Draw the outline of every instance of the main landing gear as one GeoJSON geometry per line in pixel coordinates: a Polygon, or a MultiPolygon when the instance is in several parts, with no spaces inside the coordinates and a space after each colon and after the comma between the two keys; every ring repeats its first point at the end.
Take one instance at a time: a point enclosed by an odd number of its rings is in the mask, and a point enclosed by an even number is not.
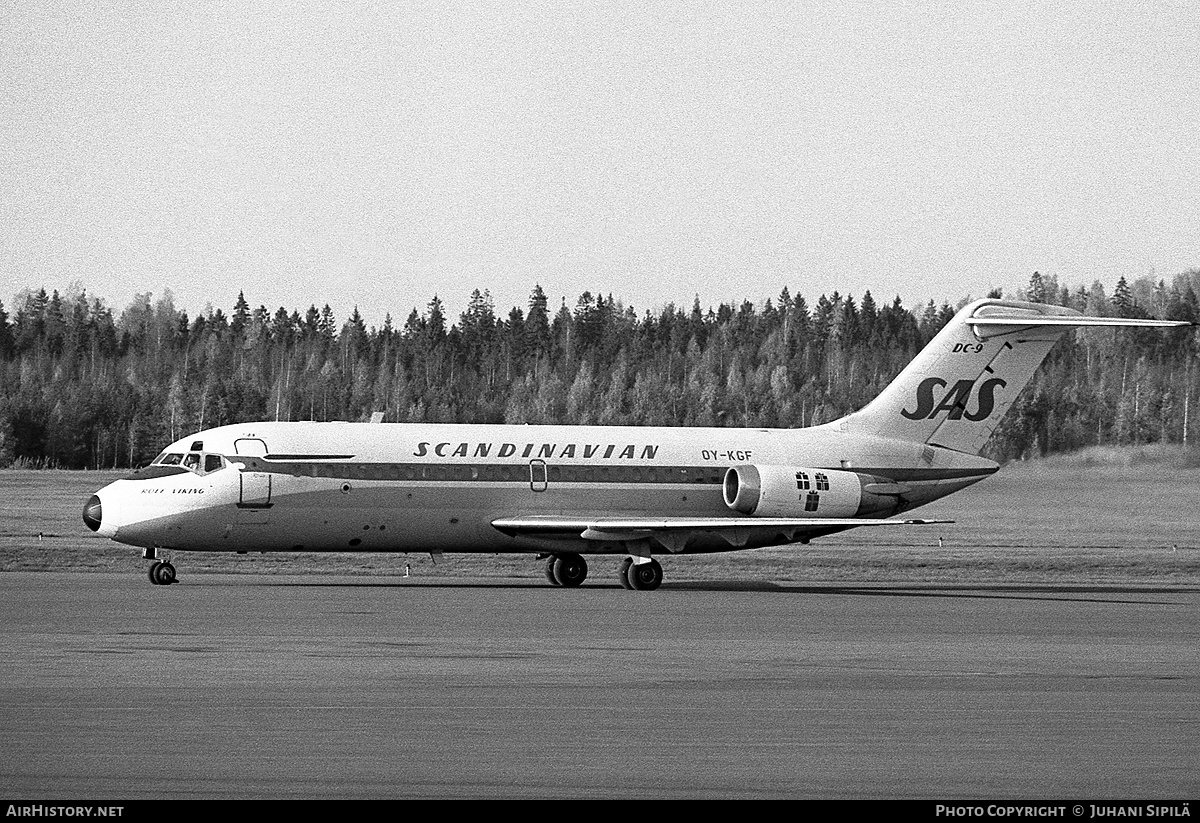
{"type": "Polygon", "coordinates": [[[650,558],[645,563],[635,563],[633,557],[623,559],[618,571],[619,582],[625,589],[640,590],[655,590],[661,585],[663,578],[663,569],[656,559],[650,558]]]}
{"type": "MultiPolygon", "coordinates": [[[[647,591],[656,589],[661,585],[663,578],[663,570],[658,561],[652,558],[646,558],[644,562],[635,563],[633,557],[627,557],[621,562],[618,572],[618,579],[622,587],[626,589],[647,591]]],[[[545,568],[546,578],[552,585],[566,587],[577,587],[586,579],[588,568],[586,563],[580,555],[573,553],[552,554],[548,559],[545,568]]]]}
{"type": "Polygon", "coordinates": [[[176,571],[174,566],[169,562],[163,561],[159,561],[150,566],[148,575],[150,582],[156,585],[169,585],[176,582],[176,571]]]}
{"type": "Polygon", "coordinates": [[[564,553],[549,556],[546,567],[546,577],[552,585],[567,587],[577,587],[585,580],[588,572],[588,567],[582,556],[574,553],[564,553]]]}

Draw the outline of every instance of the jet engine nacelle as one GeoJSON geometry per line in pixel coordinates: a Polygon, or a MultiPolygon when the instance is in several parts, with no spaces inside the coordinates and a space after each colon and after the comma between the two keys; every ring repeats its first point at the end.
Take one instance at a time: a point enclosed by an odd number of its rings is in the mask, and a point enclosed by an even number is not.
{"type": "Polygon", "coordinates": [[[850,471],[767,465],[740,465],[729,468],[724,476],[723,491],[725,504],[742,514],[765,517],[781,517],[846,518],[858,516],[887,516],[899,510],[901,487],[885,479],[850,471]]]}

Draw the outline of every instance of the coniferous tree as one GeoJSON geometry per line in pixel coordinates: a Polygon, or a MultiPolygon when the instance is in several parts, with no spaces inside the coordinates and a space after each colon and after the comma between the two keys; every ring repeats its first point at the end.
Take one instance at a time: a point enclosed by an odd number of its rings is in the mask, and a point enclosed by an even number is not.
{"type": "Polygon", "coordinates": [[[8,315],[4,308],[2,300],[0,303],[0,359],[7,360],[11,355],[13,348],[13,342],[12,333],[10,328],[8,315]]]}
{"type": "Polygon", "coordinates": [[[1118,317],[1129,317],[1134,307],[1134,303],[1131,290],[1124,276],[1121,276],[1117,283],[1112,296],[1111,301],[1118,317]]]}
{"type": "Polygon", "coordinates": [[[233,314],[230,321],[230,329],[234,335],[241,335],[244,331],[250,316],[249,305],[244,296],[244,292],[239,291],[238,297],[235,303],[233,314]]]}
{"type": "Polygon", "coordinates": [[[1047,302],[1047,290],[1045,282],[1042,276],[1039,272],[1035,271],[1030,278],[1027,294],[1027,298],[1030,302],[1041,303],[1047,302]]]}

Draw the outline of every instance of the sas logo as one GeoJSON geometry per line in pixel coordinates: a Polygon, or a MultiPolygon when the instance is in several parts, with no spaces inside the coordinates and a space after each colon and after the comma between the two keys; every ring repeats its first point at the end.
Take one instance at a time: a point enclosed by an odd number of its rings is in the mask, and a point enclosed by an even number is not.
{"type": "Polygon", "coordinates": [[[935,390],[946,389],[947,381],[937,377],[930,377],[921,382],[917,389],[917,406],[915,410],[902,409],[901,414],[906,418],[912,420],[932,419],[942,412],[949,412],[947,420],[965,419],[971,421],[981,421],[990,416],[995,406],[995,390],[1006,386],[1005,380],[992,378],[985,381],[979,386],[977,397],[977,405],[974,411],[968,413],[967,406],[976,382],[972,380],[960,380],[942,395],[940,401],[935,402],[935,390]]]}

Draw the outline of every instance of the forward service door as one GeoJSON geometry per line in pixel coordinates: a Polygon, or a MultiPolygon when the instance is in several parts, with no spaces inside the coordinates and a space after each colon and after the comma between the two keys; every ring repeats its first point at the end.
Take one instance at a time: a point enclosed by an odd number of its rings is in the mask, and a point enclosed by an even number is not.
{"type": "MultiPolygon", "coordinates": [[[[247,511],[239,512],[239,522],[248,523],[266,523],[267,510],[272,506],[272,477],[270,473],[245,469],[240,472],[240,488],[238,508],[247,511]]],[[[263,440],[255,438],[242,438],[235,441],[234,445],[237,456],[246,456],[261,457],[267,455],[267,446],[263,440]]]]}

